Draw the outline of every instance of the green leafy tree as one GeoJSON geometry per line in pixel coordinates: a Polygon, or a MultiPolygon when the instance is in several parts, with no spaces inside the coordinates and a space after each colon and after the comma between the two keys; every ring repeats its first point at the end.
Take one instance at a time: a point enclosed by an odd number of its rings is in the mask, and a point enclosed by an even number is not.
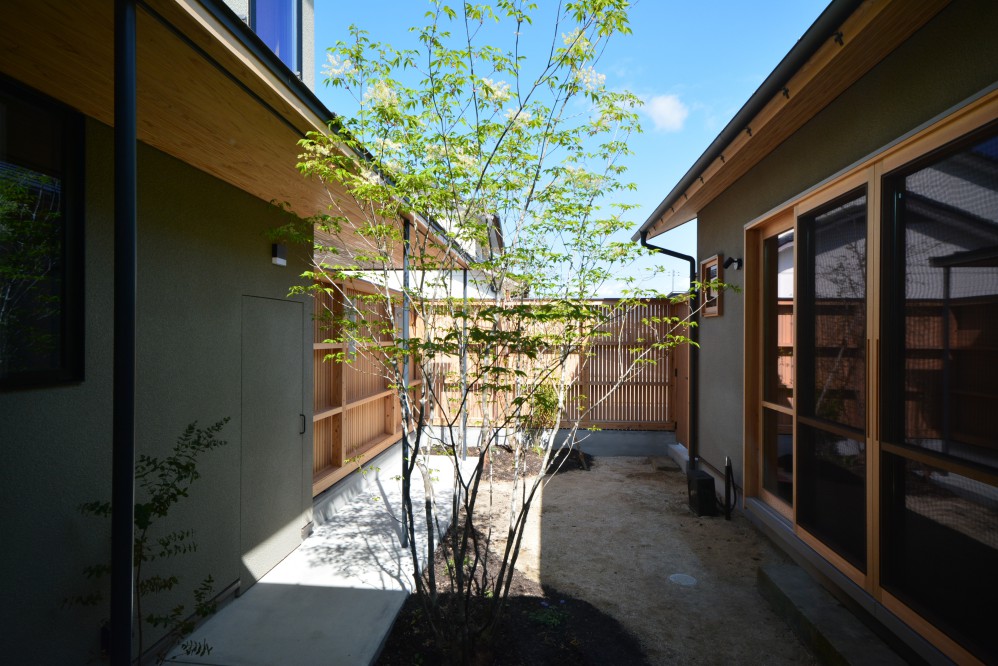
{"type": "Polygon", "coordinates": [[[417,594],[438,640],[456,663],[468,663],[489,644],[501,619],[529,510],[545,477],[527,474],[524,459],[529,433],[543,425],[547,434],[539,444],[546,470],[560,425],[574,442],[580,420],[613,392],[588,398],[572,388],[593,344],[636,315],[645,334],[619,350],[618,384],[640,372],[659,350],[687,342],[688,317],[642,317],[643,296],[659,295],[622,276],[641,248],[617,239],[631,226],[623,198],[633,186],[622,181],[628,141],[639,128],[634,94],[609,89],[596,68],[609,38],[629,32],[626,0],[582,0],[559,4],[552,27],[534,26],[534,3],[504,0],[488,5],[431,3],[426,26],[412,29],[419,47],[401,50],[371,40],[365,31],[351,27],[352,40],[329,49],[326,83],[352,93],[358,112],[302,140],[301,172],[326,184],[330,206],[314,218],[312,287],[292,288],[293,293],[311,292],[334,305],[324,314],[327,342],[341,345],[326,358],[379,372],[397,392],[404,428],[403,515],[417,594]],[[501,445],[514,453],[513,500],[498,521],[490,519],[491,450],[501,445]],[[473,470],[439,481],[453,485],[456,501],[447,507],[434,504],[430,452],[445,453],[459,466],[468,451],[473,470]],[[628,281],[628,297],[608,304],[592,301],[610,278],[628,281]],[[446,581],[420,560],[439,546],[450,565],[446,581]],[[528,40],[550,43],[542,62],[528,62],[520,46],[528,40]],[[426,487],[424,506],[413,506],[414,483],[426,487]],[[426,551],[415,539],[418,521],[427,527],[426,551]],[[444,534],[436,530],[439,515],[447,515],[452,528],[444,534]],[[348,288],[358,278],[375,285],[373,291],[348,288]],[[469,299],[463,293],[464,270],[471,284],[469,299]]]}

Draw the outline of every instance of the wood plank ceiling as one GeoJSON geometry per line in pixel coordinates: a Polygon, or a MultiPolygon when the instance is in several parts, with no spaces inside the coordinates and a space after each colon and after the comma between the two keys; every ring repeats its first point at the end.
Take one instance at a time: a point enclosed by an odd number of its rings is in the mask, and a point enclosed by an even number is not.
{"type": "MultiPolygon", "coordinates": [[[[320,118],[284,81],[254,56],[246,46],[196,0],[142,0],[137,13],[137,95],[139,140],[265,201],[286,202],[294,212],[304,217],[326,212],[332,200],[347,201],[344,191],[301,176],[296,167],[300,152],[297,142],[307,131],[325,131],[327,118],[320,118]]],[[[0,40],[1,72],[109,126],[113,125],[113,1],[5,0],[0,3],[0,22],[6,34],[19,37],[0,40]]],[[[364,240],[352,234],[341,234],[334,242],[352,254],[370,251],[364,240]]],[[[397,266],[401,266],[401,248],[396,251],[397,266]]]]}

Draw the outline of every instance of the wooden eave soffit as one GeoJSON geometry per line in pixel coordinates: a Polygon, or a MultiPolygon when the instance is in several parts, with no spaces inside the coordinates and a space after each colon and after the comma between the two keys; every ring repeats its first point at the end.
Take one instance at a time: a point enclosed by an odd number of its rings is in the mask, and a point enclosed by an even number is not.
{"type": "MultiPolygon", "coordinates": [[[[288,202],[292,211],[304,217],[327,211],[331,202],[348,199],[342,189],[303,177],[296,168],[300,152],[297,142],[308,131],[326,131],[325,118],[321,118],[197,0],[140,0],[137,15],[137,116],[139,140],[264,201],[288,202]]],[[[3,0],[0,4],[0,21],[8,38],[0,41],[0,72],[55,99],[108,126],[113,126],[113,2],[66,2],[62,0],[3,0]]],[[[415,228],[428,232],[425,222],[416,219],[415,228]]],[[[432,234],[440,245],[446,242],[432,234]]]]}
{"type": "Polygon", "coordinates": [[[783,87],[707,167],[648,230],[648,239],[696,218],[704,207],[758,163],[906,40],[948,4],[950,0],[867,0],[848,19],[790,79],[783,87]]]}
{"type": "MultiPolygon", "coordinates": [[[[317,115],[196,0],[141,0],[137,13],[138,136],[139,140],[263,200],[288,202],[297,213],[310,215],[324,209],[329,197],[319,183],[309,182],[297,172],[298,140],[308,130],[325,130],[324,120],[317,115]]],[[[0,69],[3,73],[109,126],[113,125],[113,2],[66,2],[62,0],[4,0],[0,5],[0,24],[5,26],[6,39],[0,41],[0,69]]]]}

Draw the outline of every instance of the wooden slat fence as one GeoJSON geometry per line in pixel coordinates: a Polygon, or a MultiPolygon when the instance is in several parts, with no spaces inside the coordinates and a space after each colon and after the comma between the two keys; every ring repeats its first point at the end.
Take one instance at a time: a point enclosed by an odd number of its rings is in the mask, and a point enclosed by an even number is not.
{"type": "MultiPolygon", "coordinates": [[[[318,494],[357,468],[358,457],[368,460],[401,438],[401,416],[397,397],[378,367],[379,347],[388,343],[385,335],[373,335],[377,341],[360,350],[341,342],[325,342],[336,337],[323,314],[329,312],[340,317],[346,309],[340,295],[322,294],[315,297],[313,494],[318,494]],[[349,365],[325,359],[328,354],[351,353],[352,361],[349,365]]],[[[647,347],[647,342],[668,331],[667,324],[648,325],[643,319],[681,315],[686,306],[672,306],[666,301],[655,300],[604,327],[605,336],[569,358],[569,370],[572,381],[567,419],[574,419],[582,409],[581,426],[610,429],[669,430],[676,429],[676,350],[654,351],[636,374],[625,379],[609,399],[605,397],[630,363],[634,349],[647,347]]],[[[438,424],[446,420],[460,424],[461,359],[450,358],[435,362],[428,375],[439,401],[430,417],[438,424]]],[[[514,398],[513,393],[485,396],[472,385],[472,398],[467,405],[469,425],[480,425],[487,411],[493,423],[500,408],[514,398]]],[[[371,304],[359,304],[357,318],[363,322],[366,315],[378,316],[371,304]]],[[[418,366],[412,365],[409,384],[415,389],[423,382],[418,366]]],[[[363,288],[342,287],[349,298],[363,288]]],[[[514,367],[516,359],[503,359],[502,366],[514,367]]],[[[596,305],[611,308],[615,301],[599,301],[596,305]]],[[[477,376],[473,361],[467,376],[477,376]]],[[[413,334],[420,334],[414,323],[413,334]]],[[[519,365],[529,370],[522,360],[519,365]]]]}
{"type": "MultiPolygon", "coordinates": [[[[636,372],[621,381],[621,377],[641,351],[647,349],[652,341],[663,338],[672,328],[664,319],[679,316],[689,308],[685,305],[673,305],[667,300],[648,300],[639,307],[628,310],[625,315],[602,326],[601,331],[607,336],[594,340],[578,372],[575,394],[587,396],[588,400],[579,402],[583,409],[580,425],[584,427],[598,427],[606,429],[657,430],[676,430],[675,397],[677,382],[675,349],[652,350],[636,368],[636,372]]],[[[608,299],[599,304],[611,309],[617,302],[608,299]]],[[[574,418],[578,413],[570,413],[568,418],[574,418]]]]}
{"type": "MultiPolygon", "coordinates": [[[[357,468],[358,463],[368,460],[400,439],[402,434],[400,408],[395,390],[390,387],[378,362],[383,356],[382,348],[392,338],[382,332],[364,327],[362,322],[383,320],[384,312],[379,310],[377,305],[356,300],[364,291],[363,283],[341,286],[346,299],[339,293],[317,294],[314,299],[314,332],[313,495],[317,495],[357,468]],[[370,336],[374,341],[360,348],[343,342],[332,342],[338,337],[335,328],[329,324],[329,314],[338,319],[347,311],[345,301],[353,303],[353,319],[361,324],[357,334],[364,337],[370,336]],[[347,353],[352,362],[342,363],[326,359],[329,354],[347,353]]],[[[418,367],[414,363],[410,370],[410,386],[417,387],[421,381],[418,367]]]]}
{"type": "MultiPolygon", "coordinates": [[[[573,354],[568,360],[568,369],[571,380],[565,423],[580,418],[580,426],[587,428],[650,430],[676,430],[676,388],[678,384],[675,349],[654,350],[646,354],[634,373],[621,380],[634,359],[649,346],[652,340],[660,339],[671,329],[667,322],[650,324],[648,320],[679,316],[688,308],[684,305],[672,305],[666,300],[651,300],[601,328],[604,334],[581,352],[573,354]]],[[[433,367],[434,392],[440,396],[434,415],[434,423],[458,423],[460,396],[460,359],[452,358],[433,367]]],[[[513,395],[491,395],[485,400],[473,385],[472,396],[467,405],[469,425],[481,425],[486,409],[494,423],[500,405],[512,401],[513,395]]],[[[527,362],[509,360],[501,365],[529,370],[527,362]]],[[[596,301],[597,306],[613,308],[616,301],[596,301]]],[[[473,377],[477,374],[472,364],[467,375],[473,377]]],[[[543,367],[546,361],[542,358],[538,364],[543,367]]]]}

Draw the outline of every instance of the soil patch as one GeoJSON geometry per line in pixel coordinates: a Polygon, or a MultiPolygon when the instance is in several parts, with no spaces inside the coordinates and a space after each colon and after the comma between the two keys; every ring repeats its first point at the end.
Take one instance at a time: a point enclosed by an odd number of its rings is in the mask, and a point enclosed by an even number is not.
{"type": "Polygon", "coordinates": [[[561,448],[551,457],[546,472],[548,474],[557,474],[576,470],[589,471],[595,461],[594,457],[577,448],[561,448]]]}
{"type": "MultiPolygon", "coordinates": [[[[493,652],[481,655],[480,664],[495,666],[641,666],[648,663],[637,640],[615,620],[589,603],[540,586],[517,575],[514,585],[520,588],[520,593],[509,598],[493,652]]],[[[414,596],[410,596],[401,610],[377,664],[381,666],[410,666],[414,664],[445,664],[445,655],[440,652],[418,602],[414,596]]]]}

